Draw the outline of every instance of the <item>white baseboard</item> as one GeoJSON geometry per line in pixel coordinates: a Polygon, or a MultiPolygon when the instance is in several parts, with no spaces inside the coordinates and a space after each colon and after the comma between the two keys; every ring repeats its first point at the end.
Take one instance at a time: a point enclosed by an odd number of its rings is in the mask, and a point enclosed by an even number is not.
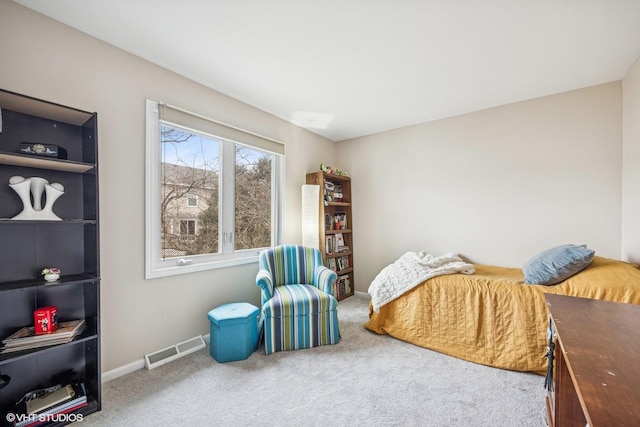
{"type": "Polygon", "coordinates": [[[145,360],[143,359],[138,360],[140,361],[136,361],[121,367],[102,373],[101,379],[103,383],[107,382],[122,376],[132,373],[145,367],[145,360]]]}
{"type": "MultiPolygon", "coordinates": [[[[143,359],[136,361],[115,369],[102,373],[101,378],[102,383],[104,383],[145,368],[145,359],[143,359]]],[[[203,336],[204,341],[209,345],[210,341],[210,335],[208,334],[203,336]]]]}

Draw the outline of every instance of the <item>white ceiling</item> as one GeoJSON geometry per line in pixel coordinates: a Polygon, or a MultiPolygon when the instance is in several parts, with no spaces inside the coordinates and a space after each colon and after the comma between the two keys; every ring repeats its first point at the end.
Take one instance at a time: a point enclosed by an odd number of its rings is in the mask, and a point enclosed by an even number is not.
{"type": "Polygon", "coordinates": [[[627,73],[640,54],[640,0],[208,0],[15,0],[16,2],[234,98],[337,141],[537,97],[619,80],[627,73]]]}

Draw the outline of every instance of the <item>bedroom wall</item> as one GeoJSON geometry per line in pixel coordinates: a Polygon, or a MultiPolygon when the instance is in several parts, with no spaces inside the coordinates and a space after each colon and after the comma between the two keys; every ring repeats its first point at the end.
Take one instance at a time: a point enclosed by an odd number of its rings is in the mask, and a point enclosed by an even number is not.
{"type": "Polygon", "coordinates": [[[623,93],[623,198],[622,221],[622,256],[624,260],[640,263],[640,193],[639,189],[640,177],[640,58],[622,81],[623,93]]]}
{"type": "Polygon", "coordinates": [[[499,107],[337,143],[342,167],[351,173],[354,209],[355,288],[364,292],[379,270],[407,251],[456,252],[476,263],[518,267],[532,255],[551,246],[568,243],[586,244],[602,256],[620,258],[622,141],[621,82],[602,85],[499,107]]]}
{"type": "Polygon", "coordinates": [[[99,144],[102,288],[102,372],[142,361],[143,355],[195,336],[208,333],[207,311],[220,304],[239,300],[259,304],[259,290],[255,284],[256,264],[152,280],[144,280],[144,208],[145,98],[171,103],[286,143],[286,173],[284,241],[297,244],[301,239],[300,230],[301,187],[307,172],[317,169],[320,162],[333,163],[335,158],[335,144],[325,139],[177,75],[8,1],[0,1],[0,88],[98,113],[99,144]]]}

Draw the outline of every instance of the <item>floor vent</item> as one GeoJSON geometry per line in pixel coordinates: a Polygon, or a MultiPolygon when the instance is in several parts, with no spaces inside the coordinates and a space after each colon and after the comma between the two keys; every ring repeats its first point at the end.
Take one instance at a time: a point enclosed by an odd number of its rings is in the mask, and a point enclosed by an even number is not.
{"type": "Polygon", "coordinates": [[[151,369],[165,364],[171,361],[199,350],[206,347],[203,337],[201,335],[179,343],[173,346],[145,355],[146,368],[151,369]]]}

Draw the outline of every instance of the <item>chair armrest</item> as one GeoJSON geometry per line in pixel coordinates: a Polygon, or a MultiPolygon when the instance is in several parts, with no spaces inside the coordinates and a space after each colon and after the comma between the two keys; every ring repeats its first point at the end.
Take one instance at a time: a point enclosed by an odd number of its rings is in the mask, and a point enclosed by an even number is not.
{"type": "Polygon", "coordinates": [[[332,270],[323,265],[319,265],[315,270],[314,275],[314,285],[321,290],[326,293],[335,297],[334,290],[334,285],[337,279],[337,274],[332,270]]]}
{"type": "Polygon", "coordinates": [[[273,281],[271,273],[267,270],[263,269],[258,271],[256,278],[256,285],[260,287],[262,292],[261,291],[262,297],[262,305],[267,301],[272,298],[273,294],[273,281]]]}

